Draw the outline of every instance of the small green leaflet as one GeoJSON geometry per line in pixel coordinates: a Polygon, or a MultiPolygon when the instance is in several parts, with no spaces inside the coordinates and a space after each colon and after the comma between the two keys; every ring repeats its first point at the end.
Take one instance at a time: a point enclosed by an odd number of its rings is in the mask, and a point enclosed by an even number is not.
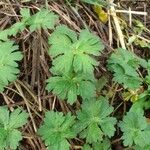
{"type": "Polygon", "coordinates": [[[82,150],[111,150],[111,145],[109,140],[108,139],[104,139],[102,142],[92,143],[92,147],[91,149],[90,145],[86,144],[83,146],[82,150]]]}
{"type": "Polygon", "coordinates": [[[113,107],[111,106],[109,106],[108,100],[102,97],[101,97],[97,100],[93,99],[86,101],[84,101],[81,107],[81,109],[77,114],[77,118],[78,120],[75,126],[75,129],[79,134],[81,138],[86,138],[86,142],[88,143],[92,143],[102,141],[104,136],[106,137],[108,136],[109,138],[113,136],[115,131],[114,125],[115,125],[117,121],[114,117],[110,117],[109,115],[113,112],[113,107]]]}
{"type": "Polygon", "coordinates": [[[58,20],[58,16],[46,9],[42,9],[35,14],[28,20],[27,25],[31,26],[29,27],[31,32],[42,28],[45,29],[54,29],[54,26],[55,24],[58,20]]]}
{"type": "Polygon", "coordinates": [[[0,149],[2,150],[7,149],[13,149],[13,150],[17,149],[18,145],[19,145],[19,141],[23,140],[22,139],[22,135],[20,131],[18,129],[27,123],[28,114],[20,109],[19,108],[14,110],[11,114],[6,107],[0,107],[0,147],[1,145],[0,149]]]}
{"type": "Polygon", "coordinates": [[[23,57],[20,51],[18,51],[18,46],[16,45],[11,41],[6,41],[8,42],[0,42],[0,92],[2,92],[3,91],[5,86],[6,86],[11,82],[12,82],[16,79],[18,72],[19,74],[18,64],[17,65],[16,61],[20,61],[22,58],[23,57]]]}
{"type": "Polygon", "coordinates": [[[137,72],[138,67],[139,69],[139,65],[143,65],[145,68],[146,64],[147,63],[140,58],[139,58],[133,53],[124,49],[119,48],[119,49],[116,50],[116,52],[112,53],[108,61],[108,68],[115,73],[112,75],[114,76],[113,80],[121,84],[126,88],[132,89],[136,89],[139,88],[142,83],[143,80],[140,78],[138,73],[137,72]]]}
{"type": "Polygon", "coordinates": [[[124,115],[123,121],[121,121],[119,125],[121,129],[122,133],[123,131],[123,135],[122,137],[124,146],[133,146],[138,145],[136,146],[144,147],[150,144],[150,124],[146,121],[146,117],[143,116],[144,112],[142,111],[129,111],[125,117],[124,115]]]}
{"type": "Polygon", "coordinates": [[[99,79],[95,81],[97,82],[95,83],[97,92],[99,92],[100,94],[101,91],[107,83],[108,81],[107,77],[103,76],[99,79]]]}
{"type": "Polygon", "coordinates": [[[10,29],[6,29],[4,30],[0,30],[0,40],[7,41],[8,40],[9,30],[10,29]]]}
{"type": "Polygon", "coordinates": [[[26,27],[27,23],[31,18],[30,14],[30,10],[28,8],[24,8],[20,10],[20,13],[22,17],[21,22],[18,22],[13,25],[9,28],[9,36],[13,35],[14,37],[18,32],[22,32],[26,27]]]}
{"type": "Polygon", "coordinates": [[[139,146],[135,146],[133,149],[134,150],[150,150],[150,144],[148,145],[143,147],[139,146]]]}
{"type": "Polygon", "coordinates": [[[72,127],[75,122],[75,117],[73,116],[69,113],[68,114],[64,116],[63,113],[59,112],[50,111],[45,114],[44,124],[43,122],[43,124],[40,128],[38,132],[39,134],[45,142],[45,144],[48,148],[48,150],[69,150],[69,146],[70,146],[69,142],[66,140],[69,139],[73,138],[77,135],[76,134],[73,130],[72,127]]]}
{"type": "Polygon", "coordinates": [[[8,36],[17,36],[15,35],[19,32],[22,32],[28,25],[29,27],[31,32],[32,32],[39,29],[43,28],[44,29],[53,29],[55,24],[58,20],[58,16],[56,15],[52,12],[46,9],[44,9],[44,8],[39,11],[35,14],[31,16],[30,13],[30,9],[26,8],[22,8],[20,11],[21,16],[22,18],[20,22],[17,22],[14,24],[9,28],[2,31],[0,31],[0,40],[6,41],[8,40],[8,36]]]}
{"type": "Polygon", "coordinates": [[[75,72],[78,73],[83,73],[92,77],[93,78],[94,74],[93,76],[94,67],[99,65],[98,64],[98,62],[91,56],[99,56],[104,48],[104,46],[99,38],[95,35],[86,30],[82,30],[79,35],[79,37],[77,37],[76,33],[67,27],[68,26],[60,25],[62,26],[58,26],[54,32],[53,32],[49,38],[49,44],[51,45],[49,51],[50,56],[54,59],[53,61],[53,65],[56,69],[57,70],[64,72],[69,72],[73,66],[75,72]]]}
{"type": "Polygon", "coordinates": [[[68,74],[64,74],[52,77],[50,77],[47,81],[48,83],[46,89],[53,92],[53,94],[56,94],[59,98],[63,100],[66,99],[68,103],[72,104],[77,100],[77,96],[79,95],[84,99],[88,99],[96,96],[96,91],[95,86],[93,82],[87,79],[81,74],[76,75],[72,73],[73,74],[69,73],[68,74]]]}
{"type": "Polygon", "coordinates": [[[8,40],[8,36],[13,36],[11,35],[15,36],[17,36],[15,35],[19,32],[21,32],[26,28],[26,24],[29,19],[30,21],[30,10],[26,8],[24,8],[20,10],[20,13],[22,17],[21,22],[18,22],[14,24],[9,28],[2,31],[0,31],[0,40],[6,41],[8,40]]]}

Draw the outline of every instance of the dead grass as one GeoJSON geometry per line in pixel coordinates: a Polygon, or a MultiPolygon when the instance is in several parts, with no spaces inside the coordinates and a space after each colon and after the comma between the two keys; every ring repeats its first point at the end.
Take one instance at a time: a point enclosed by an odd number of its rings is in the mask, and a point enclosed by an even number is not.
{"type": "MultiPolygon", "coordinates": [[[[36,131],[43,119],[44,113],[47,110],[55,110],[62,111],[65,113],[69,111],[75,114],[75,109],[77,109],[79,105],[78,103],[73,106],[68,105],[65,101],[60,101],[53,95],[45,90],[45,81],[50,75],[49,69],[51,66],[51,60],[47,53],[48,49],[47,39],[50,31],[43,30],[40,32],[35,32],[31,34],[27,28],[25,31],[13,38],[19,45],[22,52],[23,52],[24,58],[20,65],[21,72],[19,77],[17,81],[7,87],[4,93],[1,93],[1,105],[6,105],[12,110],[16,107],[20,106],[27,110],[30,115],[28,123],[22,130],[24,136],[24,140],[21,143],[19,150],[44,150],[46,149],[41,139],[37,136],[36,131]]],[[[109,55],[116,47],[121,46],[125,48],[127,42],[126,38],[126,34],[121,28],[120,20],[122,19],[126,26],[126,32],[129,34],[133,32],[132,27],[127,24],[133,20],[129,20],[129,14],[117,13],[119,17],[118,20],[115,16],[111,16],[109,22],[106,24],[101,23],[98,19],[96,15],[92,10],[90,6],[84,4],[79,2],[79,0],[72,4],[72,6],[68,5],[64,0],[53,1],[47,0],[48,7],[57,14],[58,14],[60,18],[60,22],[57,24],[65,24],[77,32],[81,29],[87,27],[101,38],[106,46],[105,50],[100,58],[100,64],[95,74],[98,77],[105,75],[110,76],[106,68],[106,60],[109,55]]],[[[26,3],[22,3],[16,0],[1,0],[0,5],[0,30],[10,27],[14,23],[20,20],[19,10],[24,7],[27,7],[31,9],[33,14],[37,11],[42,7],[46,5],[46,0],[34,0],[31,2],[26,3]]],[[[110,92],[114,92],[110,99],[112,103],[119,112],[121,116],[126,110],[128,106],[125,102],[122,101],[119,94],[122,89],[117,84],[113,84],[111,80],[106,88],[110,92]],[[121,99],[117,101],[116,97],[121,99]]],[[[129,1],[118,0],[113,3],[121,5],[117,8],[123,10],[128,10],[130,6],[130,8],[135,11],[139,11],[146,12],[150,14],[150,6],[148,0],[136,2],[129,1]]],[[[147,16],[132,14],[132,19],[134,18],[138,19],[143,22],[148,29],[150,29],[150,19],[149,15],[147,16]]],[[[75,139],[74,141],[70,141],[73,149],[80,149],[84,142],[79,139],[75,139]]],[[[114,146],[114,149],[118,150],[123,149],[120,144],[119,139],[119,135],[116,134],[115,139],[111,139],[114,146]]],[[[136,53],[143,57],[148,53],[144,51],[146,50],[133,45],[132,47],[136,53]]],[[[149,40],[150,32],[145,32],[142,37],[149,40]]],[[[117,15],[113,13],[112,13],[112,15],[117,15]]],[[[112,7],[112,12],[114,9],[112,7]]]]}

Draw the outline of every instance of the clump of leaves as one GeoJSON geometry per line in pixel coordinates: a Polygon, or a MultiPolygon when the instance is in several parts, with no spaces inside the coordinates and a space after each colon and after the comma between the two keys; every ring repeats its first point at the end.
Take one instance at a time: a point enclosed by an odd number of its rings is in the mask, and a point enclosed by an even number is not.
{"type": "Polygon", "coordinates": [[[29,27],[31,32],[33,32],[33,31],[41,29],[41,28],[46,29],[54,29],[54,26],[58,20],[58,16],[56,15],[52,12],[46,9],[44,9],[44,8],[39,11],[35,14],[34,15],[30,15],[30,9],[26,8],[24,8],[20,10],[20,13],[22,18],[20,22],[17,22],[14,24],[9,28],[2,31],[0,31],[0,40],[6,41],[8,40],[8,36],[15,36],[18,32],[22,32],[28,25],[29,27]]]}
{"type": "Polygon", "coordinates": [[[19,145],[19,141],[23,140],[22,139],[22,135],[20,131],[18,129],[27,123],[28,114],[20,109],[18,108],[14,110],[14,111],[10,113],[6,107],[0,107],[0,148],[1,150],[8,149],[13,149],[13,150],[17,149],[18,145],[19,145]]]}
{"type": "Polygon", "coordinates": [[[0,31],[0,40],[7,41],[8,40],[8,36],[13,36],[11,35],[15,36],[18,32],[21,32],[25,29],[27,21],[28,21],[30,17],[30,13],[29,9],[24,8],[20,10],[21,17],[22,17],[21,21],[19,21],[11,26],[11,27],[2,31],[0,31]]]}
{"type": "Polygon", "coordinates": [[[146,66],[146,62],[143,60],[139,58],[133,53],[124,49],[119,48],[111,55],[108,61],[108,68],[113,72],[114,72],[113,76],[114,76],[113,80],[118,83],[123,84],[124,88],[135,89],[139,88],[142,83],[143,80],[140,77],[137,71],[139,67],[139,65],[143,65],[144,67],[146,66]]]}
{"type": "Polygon", "coordinates": [[[39,132],[39,134],[45,142],[45,144],[48,148],[48,150],[69,150],[69,146],[70,146],[69,142],[67,140],[75,137],[76,135],[72,127],[75,121],[75,117],[73,116],[69,113],[68,114],[64,116],[63,113],[56,112],[52,111],[50,111],[45,114],[44,124],[43,122],[43,124],[40,128],[38,132],[39,132]]]}
{"type": "Polygon", "coordinates": [[[114,135],[115,129],[114,125],[115,125],[117,121],[116,118],[112,117],[110,117],[110,115],[113,111],[113,107],[108,105],[110,104],[108,102],[105,98],[101,97],[97,100],[94,99],[89,101],[84,101],[81,107],[81,109],[77,114],[77,118],[78,120],[75,126],[75,128],[79,134],[81,138],[86,138],[86,142],[88,143],[101,142],[103,139],[103,137],[111,137],[114,135]]]}
{"type": "Polygon", "coordinates": [[[12,82],[16,79],[17,75],[19,72],[18,65],[16,61],[20,61],[22,58],[23,57],[20,51],[18,51],[18,46],[13,44],[15,43],[14,42],[8,41],[6,42],[0,42],[0,92],[2,92],[3,91],[5,86],[6,86],[11,82],[12,82]]]}
{"type": "Polygon", "coordinates": [[[143,148],[148,146],[150,143],[150,138],[149,140],[150,134],[150,125],[147,121],[145,116],[144,118],[144,112],[140,110],[141,111],[137,111],[134,109],[131,110],[133,111],[129,111],[123,118],[123,122],[122,120],[119,125],[121,129],[122,133],[123,131],[123,135],[122,137],[124,146],[135,146],[143,148]]]}
{"type": "Polygon", "coordinates": [[[92,147],[90,145],[86,144],[83,146],[82,150],[111,150],[111,145],[109,140],[107,139],[105,139],[101,142],[94,143],[93,142],[92,147]]]}
{"type": "Polygon", "coordinates": [[[43,29],[54,29],[54,26],[58,20],[58,16],[56,15],[52,12],[47,9],[41,9],[41,10],[36,13],[37,14],[32,15],[30,19],[28,19],[27,24],[28,26],[29,24],[30,31],[34,31],[42,28],[43,29]]]}
{"type": "Polygon", "coordinates": [[[21,21],[14,24],[8,29],[7,28],[8,34],[9,36],[13,35],[14,37],[18,32],[22,32],[26,27],[27,23],[31,18],[30,14],[30,10],[28,8],[24,8],[20,10],[21,17],[22,17],[21,21]]]}
{"type": "Polygon", "coordinates": [[[129,100],[134,103],[135,102],[139,99],[140,95],[143,91],[141,88],[140,89],[132,90],[130,90],[130,89],[122,93],[122,95],[125,101],[129,101],[129,100]]]}
{"type": "Polygon", "coordinates": [[[143,147],[139,146],[137,146],[133,147],[134,150],[149,150],[150,148],[150,144],[143,147]]]}
{"type": "Polygon", "coordinates": [[[87,75],[93,76],[94,67],[99,65],[98,64],[98,62],[90,55],[98,56],[102,53],[101,52],[104,48],[104,46],[99,38],[95,35],[86,30],[82,30],[79,35],[79,37],[77,37],[76,33],[72,30],[67,27],[68,26],[60,25],[62,26],[58,26],[54,32],[51,35],[49,39],[49,43],[51,46],[49,50],[49,53],[50,55],[53,59],[53,65],[55,68],[55,70],[61,71],[66,73],[73,69],[76,73],[82,73],[87,75]]]}
{"type": "Polygon", "coordinates": [[[71,105],[72,104],[77,100],[77,96],[80,95],[83,99],[87,99],[95,97],[96,93],[96,89],[94,83],[87,78],[81,74],[76,74],[72,73],[64,74],[66,73],[59,75],[52,77],[51,77],[46,81],[48,82],[47,87],[46,87],[48,91],[51,91],[58,96],[61,100],[67,99],[67,103],[68,101],[71,105]]]}
{"type": "Polygon", "coordinates": [[[53,32],[49,38],[49,43],[51,46],[49,50],[49,53],[53,60],[52,63],[53,66],[50,71],[53,73],[54,77],[50,77],[48,80],[47,90],[51,91],[55,94],[62,99],[68,99],[69,104],[73,104],[77,99],[78,94],[79,95],[84,99],[86,98],[89,99],[96,96],[96,92],[95,91],[96,89],[94,84],[95,80],[94,73],[93,74],[94,68],[94,67],[98,66],[98,61],[92,56],[99,56],[104,47],[104,46],[99,38],[95,35],[86,30],[82,30],[79,35],[79,38],[76,33],[77,32],[75,32],[67,27],[67,26],[62,25],[57,27],[55,31],[53,32]],[[88,91],[86,90],[88,87],[88,91]]]}
{"type": "Polygon", "coordinates": [[[144,24],[138,20],[134,20],[134,25],[133,29],[134,33],[128,38],[128,45],[131,45],[133,43],[138,46],[145,48],[148,47],[146,48],[150,48],[150,44],[146,38],[142,37],[142,33],[145,31],[146,33],[148,31],[149,33],[148,29],[144,26],[144,24]]]}

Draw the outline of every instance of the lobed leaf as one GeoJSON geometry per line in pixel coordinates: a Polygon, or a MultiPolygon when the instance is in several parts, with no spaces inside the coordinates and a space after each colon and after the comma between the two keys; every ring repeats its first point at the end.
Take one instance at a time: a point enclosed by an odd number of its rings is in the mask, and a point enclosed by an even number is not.
{"type": "Polygon", "coordinates": [[[136,89],[139,88],[142,83],[143,80],[140,78],[138,73],[137,70],[138,69],[140,64],[146,64],[141,60],[143,59],[139,58],[133,53],[124,49],[119,48],[119,49],[116,50],[116,52],[112,53],[108,61],[108,67],[110,70],[110,71],[114,72],[113,76],[114,76],[113,80],[121,84],[126,88],[132,89],[136,89]],[[141,63],[142,62],[144,63],[141,63]]]}
{"type": "Polygon", "coordinates": [[[114,134],[115,130],[114,126],[116,123],[116,119],[113,117],[108,116],[112,113],[113,109],[113,107],[109,106],[108,102],[105,98],[99,97],[101,98],[97,100],[93,99],[89,101],[84,101],[84,102],[81,107],[81,110],[77,113],[77,117],[78,121],[75,128],[79,133],[81,138],[86,138],[86,142],[90,143],[102,141],[104,136],[112,137],[114,134]]]}
{"type": "Polygon", "coordinates": [[[20,61],[22,59],[22,55],[20,51],[18,51],[18,46],[16,45],[14,45],[14,43],[10,41],[6,41],[8,42],[0,42],[0,89],[1,93],[3,91],[5,86],[6,86],[11,82],[12,82],[16,79],[17,75],[19,72],[18,65],[16,61],[20,61]]]}
{"type": "Polygon", "coordinates": [[[31,17],[29,21],[28,19],[27,25],[31,26],[30,27],[30,30],[31,32],[42,28],[45,29],[54,29],[54,26],[55,24],[58,20],[58,16],[46,9],[41,9],[41,10],[37,12],[37,13],[32,16],[31,17]]]}
{"type": "Polygon", "coordinates": [[[57,70],[68,73],[71,69],[71,68],[75,68],[73,70],[77,73],[84,73],[84,74],[92,76],[91,78],[93,78],[93,73],[95,65],[96,66],[98,66],[98,62],[91,56],[99,56],[104,47],[102,43],[99,38],[88,31],[86,30],[82,30],[79,35],[79,37],[77,37],[76,33],[67,27],[63,25],[64,26],[58,26],[56,29],[49,38],[49,43],[51,46],[49,50],[49,53],[50,55],[53,59],[53,65],[55,68],[57,70]]]}
{"type": "Polygon", "coordinates": [[[149,135],[150,137],[150,126],[146,120],[147,119],[143,116],[143,112],[141,111],[129,111],[125,117],[124,115],[123,121],[120,122],[119,125],[121,129],[122,133],[123,131],[123,135],[122,137],[124,146],[133,146],[137,145],[141,147],[147,146],[150,142],[149,135]]]}
{"type": "Polygon", "coordinates": [[[45,142],[45,145],[49,148],[47,149],[60,150],[69,150],[69,148],[70,144],[68,143],[67,139],[73,138],[77,135],[76,134],[73,130],[72,127],[75,121],[75,117],[71,116],[71,115],[69,112],[68,114],[64,116],[63,113],[56,112],[50,111],[46,113],[43,125],[40,128],[38,132],[39,134],[45,142]]]}
{"type": "Polygon", "coordinates": [[[0,107],[0,145],[1,150],[7,149],[11,149],[16,150],[19,145],[19,141],[23,140],[22,139],[22,135],[18,128],[22,127],[27,122],[28,114],[20,109],[19,108],[14,110],[11,114],[6,107],[0,107]]]}
{"type": "Polygon", "coordinates": [[[77,100],[77,96],[79,95],[84,99],[88,99],[96,96],[96,91],[94,83],[87,79],[82,75],[81,74],[77,75],[73,74],[69,73],[71,74],[65,74],[57,76],[51,77],[47,80],[48,83],[46,89],[49,91],[51,91],[58,96],[61,100],[67,99],[67,101],[71,104],[72,104],[77,100]],[[87,89],[88,87],[88,91],[87,89]]]}

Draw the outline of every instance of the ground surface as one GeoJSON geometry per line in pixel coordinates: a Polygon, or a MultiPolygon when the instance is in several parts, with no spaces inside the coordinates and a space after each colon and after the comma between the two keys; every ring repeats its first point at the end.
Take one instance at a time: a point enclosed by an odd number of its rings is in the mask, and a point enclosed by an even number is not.
{"type": "MultiPolygon", "coordinates": [[[[1,101],[1,105],[7,105],[11,109],[16,107],[21,106],[29,112],[31,117],[26,126],[22,130],[24,137],[19,148],[21,150],[45,150],[45,146],[41,139],[37,136],[36,131],[43,119],[45,111],[54,109],[59,111],[66,112],[70,111],[74,112],[75,106],[71,106],[64,101],[61,101],[55,97],[52,93],[48,93],[45,89],[46,84],[45,81],[52,74],[48,71],[51,66],[51,60],[48,54],[48,45],[47,40],[49,32],[42,30],[41,34],[40,32],[35,32],[31,34],[27,28],[25,31],[13,38],[19,45],[20,49],[23,53],[24,57],[20,65],[21,72],[17,81],[8,86],[4,92],[0,95],[1,101]]],[[[64,0],[58,0],[53,1],[49,0],[32,0],[29,2],[21,2],[21,0],[0,0],[0,26],[1,30],[9,27],[20,19],[19,16],[19,9],[26,7],[30,8],[33,14],[38,11],[41,7],[45,7],[46,5],[60,17],[60,21],[58,24],[62,23],[68,25],[72,29],[78,32],[85,27],[85,24],[96,34],[102,39],[105,46],[105,49],[102,54],[99,58],[100,62],[97,71],[95,71],[95,76],[99,79],[102,75],[107,76],[109,81],[104,88],[110,96],[110,100],[111,104],[115,107],[114,115],[118,117],[118,118],[122,118],[123,114],[130,108],[131,102],[125,102],[120,94],[123,89],[118,84],[114,84],[111,79],[113,75],[107,71],[106,64],[106,60],[112,51],[120,45],[116,29],[114,22],[112,18],[110,18],[111,27],[113,28],[111,33],[109,23],[103,23],[99,20],[97,15],[93,11],[90,5],[82,3],[78,0],[75,2],[73,1],[70,3],[72,7],[64,0]],[[72,8],[78,8],[78,11],[76,11],[72,8]]],[[[149,13],[149,16],[132,15],[132,17],[137,19],[143,23],[150,30],[150,4],[149,0],[143,0],[139,1],[135,0],[116,0],[114,3],[118,5],[123,10],[127,10],[131,7],[131,10],[140,11],[149,13]]],[[[114,150],[120,150],[124,149],[120,141],[120,132],[116,132],[115,137],[111,139],[112,145],[114,150]]],[[[129,28],[129,18],[128,14],[119,13],[119,17],[124,21],[126,28],[126,35],[132,33],[133,26],[129,28]]],[[[150,56],[150,53],[148,52],[148,48],[142,48],[138,46],[133,45],[134,52],[141,57],[150,56]]],[[[80,148],[81,145],[82,147],[83,141],[75,140],[71,142],[73,148],[80,148]]],[[[150,33],[146,32],[142,34],[144,38],[149,39],[150,33]]],[[[127,36],[125,39],[125,43],[127,43],[127,36]]]]}

